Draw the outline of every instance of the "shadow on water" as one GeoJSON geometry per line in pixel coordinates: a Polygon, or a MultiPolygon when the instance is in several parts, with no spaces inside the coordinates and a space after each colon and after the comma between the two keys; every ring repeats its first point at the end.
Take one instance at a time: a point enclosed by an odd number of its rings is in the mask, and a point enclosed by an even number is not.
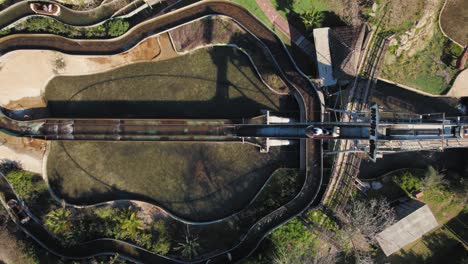
{"type": "MultiPolygon", "coordinates": [[[[67,79],[60,78],[55,82],[51,81],[54,85],[46,89],[47,107],[51,117],[64,118],[178,118],[247,118],[260,115],[264,109],[274,112],[298,113],[298,104],[292,96],[279,96],[268,89],[255,75],[249,74],[246,69],[253,67],[247,57],[242,53],[230,48],[215,48],[209,53],[215,72],[214,78],[200,74],[178,74],[153,72],[146,70],[130,76],[124,72],[123,76],[113,75],[96,80],[90,84],[86,83],[67,92],[61,83],[65,83],[67,79]],[[182,99],[177,99],[157,90],[169,91],[173,90],[175,94],[192,94],[190,82],[197,82],[198,86],[193,87],[205,97],[200,99],[186,96],[182,99]],[[174,77],[179,83],[173,85],[166,80],[174,77]],[[231,80],[233,76],[244,79],[241,83],[236,79],[231,80]],[[139,92],[132,94],[128,89],[135,89],[139,92]],[[168,87],[158,87],[155,81],[160,81],[160,85],[168,87]],[[171,99],[159,99],[161,95],[171,99]],[[213,87],[213,94],[207,89],[213,87]],[[204,89],[197,88],[201,85],[204,89]]],[[[143,69],[144,64],[135,66],[143,69]]],[[[38,112],[45,109],[34,109],[38,112]]],[[[69,81],[73,82],[73,77],[69,81]]]]}
{"type": "Polygon", "coordinates": [[[382,108],[398,111],[402,111],[420,114],[433,113],[440,113],[444,112],[450,116],[456,116],[461,114],[455,107],[459,102],[457,98],[441,97],[431,97],[407,90],[394,84],[381,81],[378,82],[374,91],[372,101],[379,104],[382,108]]]}
{"type": "Polygon", "coordinates": [[[448,149],[443,152],[426,151],[414,152],[409,152],[384,155],[382,159],[377,159],[376,163],[364,160],[361,164],[359,177],[365,179],[375,178],[394,170],[401,168],[417,168],[424,169],[429,166],[433,166],[439,169],[443,169],[455,171],[461,175],[466,176],[468,165],[466,162],[468,159],[468,149],[448,149]]]}

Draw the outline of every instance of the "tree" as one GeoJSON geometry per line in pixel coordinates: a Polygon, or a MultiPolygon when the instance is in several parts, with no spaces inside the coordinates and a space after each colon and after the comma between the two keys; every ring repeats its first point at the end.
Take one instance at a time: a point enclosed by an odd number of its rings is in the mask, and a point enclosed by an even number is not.
{"type": "Polygon", "coordinates": [[[364,251],[356,250],[354,253],[355,263],[358,264],[373,264],[374,262],[371,255],[369,251],[364,251]]]}
{"type": "Polygon", "coordinates": [[[119,221],[120,223],[120,229],[124,232],[121,234],[125,237],[126,236],[132,238],[136,238],[139,234],[140,231],[144,229],[142,225],[142,220],[137,217],[136,212],[126,211],[126,213],[125,211],[119,221]]]}
{"type": "Polygon", "coordinates": [[[115,20],[109,21],[107,25],[108,31],[108,35],[114,37],[119,36],[126,32],[127,31],[129,27],[129,23],[128,22],[121,19],[117,19],[115,20]]]}
{"type": "Polygon", "coordinates": [[[324,13],[320,11],[319,11],[314,7],[313,6],[310,10],[303,13],[301,15],[302,20],[305,26],[307,31],[311,34],[313,29],[321,26],[325,18],[324,13]]]}
{"type": "Polygon", "coordinates": [[[396,215],[394,211],[390,206],[386,199],[371,199],[369,200],[355,200],[351,203],[351,207],[348,213],[349,217],[350,232],[357,232],[366,238],[371,244],[375,243],[375,236],[382,231],[391,225],[396,222],[396,215]]]}
{"type": "Polygon", "coordinates": [[[12,185],[19,197],[23,199],[28,205],[34,204],[39,202],[39,199],[43,193],[47,191],[47,188],[42,180],[40,176],[34,173],[17,169],[18,170],[13,170],[9,172],[6,176],[8,182],[12,185]]]}
{"type": "Polygon", "coordinates": [[[339,262],[339,258],[337,249],[333,247],[325,247],[326,244],[321,244],[316,252],[314,257],[313,264],[334,264],[339,262]]]}
{"type": "Polygon", "coordinates": [[[195,256],[198,255],[198,249],[200,248],[200,244],[198,242],[198,238],[196,237],[192,237],[189,232],[189,228],[187,224],[187,228],[185,236],[185,241],[183,242],[179,242],[177,247],[174,249],[182,251],[181,252],[182,256],[186,258],[191,259],[195,256]]]}
{"type": "Polygon", "coordinates": [[[424,177],[421,182],[421,186],[424,190],[425,189],[437,188],[448,184],[447,180],[444,179],[444,175],[439,173],[434,167],[430,166],[429,166],[424,175],[424,177]]]}
{"type": "Polygon", "coordinates": [[[170,243],[171,245],[169,238],[166,228],[163,221],[160,220],[153,223],[152,228],[153,236],[155,236],[154,232],[155,233],[157,233],[157,239],[155,243],[153,244],[152,249],[153,252],[163,255],[168,253],[170,249],[170,243]]]}
{"type": "Polygon", "coordinates": [[[69,210],[64,208],[61,208],[54,210],[47,214],[46,217],[45,222],[45,226],[56,235],[66,235],[70,233],[71,231],[72,223],[71,221],[72,217],[72,212],[69,210]]]}

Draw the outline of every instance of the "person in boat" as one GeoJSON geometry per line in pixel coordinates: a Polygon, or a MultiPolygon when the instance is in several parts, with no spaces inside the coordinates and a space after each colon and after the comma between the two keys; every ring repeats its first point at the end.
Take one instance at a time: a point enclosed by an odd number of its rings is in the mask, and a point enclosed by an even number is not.
{"type": "Polygon", "coordinates": [[[313,137],[314,136],[325,136],[330,135],[330,132],[326,129],[321,128],[317,127],[314,127],[312,130],[313,137]]]}

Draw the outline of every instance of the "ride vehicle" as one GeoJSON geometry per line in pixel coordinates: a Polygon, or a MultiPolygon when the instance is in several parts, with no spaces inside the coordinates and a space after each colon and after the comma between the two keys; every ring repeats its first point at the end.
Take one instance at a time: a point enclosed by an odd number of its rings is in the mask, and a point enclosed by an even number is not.
{"type": "Polygon", "coordinates": [[[30,219],[30,218],[27,213],[26,213],[24,208],[17,200],[13,199],[12,199],[7,202],[8,208],[11,214],[15,219],[14,220],[19,222],[22,224],[23,224],[27,223],[30,219]]]}
{"type": "Polygon", "coordinates": [[[44,2],[35,2],[30,4],[30,7],[35,13],[45,15],[51,15],[56,16],[59,14],[60,10],[60,6],[59,6],[56,4],[44,2]]]}
{"type": "Polygon", "coordinates": [[[338,138],[340,134],[340,128],[336,126],[330,127],[324,127],[310,126],[306,128],[306,134],[309,138],[326,139],[334,138],[338,138]]]}
{"type": "Polygon", "coordinates": [[[457,136],[455,137],[462,138],[468,138],[468,127],[466,126],[458,126],[454,128],[454,134],[457,136]]]}

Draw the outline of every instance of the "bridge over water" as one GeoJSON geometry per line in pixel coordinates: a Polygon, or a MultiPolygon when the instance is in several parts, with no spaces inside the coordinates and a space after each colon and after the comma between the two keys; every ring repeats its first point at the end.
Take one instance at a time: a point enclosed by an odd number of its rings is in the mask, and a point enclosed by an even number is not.
{"type": "Polygon", "coordinates": [[[368,152],[373,159],[378,155],[390,152],[411,150],[408,143],[401,143],[414,141],[420,148],[428,147],[439,148],[468,146],[468,136],[465,137],[468,127],[468,118],[425,118],[415,119],[387,117],[380,118],[380,111],[377,106],[373,106],[369,112],[361,114],[360,118],[347,122],[295,122],[287,118],[272,116],[268,113],[255,118],[234,120],[226,119],[59,119],[55,118],[27,121],[18,121],[10,119],[4,115],[0,115],[0,130],[13,136],[47,140],[88,140],[111,141],[240,141],[259,145],[265,152],[269,147],[292,144],[296,139],[323,140],[354,140],[359,141],[358,148],[352,151],[368,152]],[[312,131],[317,128],[328,133],[315,135],[312,131]]]}

